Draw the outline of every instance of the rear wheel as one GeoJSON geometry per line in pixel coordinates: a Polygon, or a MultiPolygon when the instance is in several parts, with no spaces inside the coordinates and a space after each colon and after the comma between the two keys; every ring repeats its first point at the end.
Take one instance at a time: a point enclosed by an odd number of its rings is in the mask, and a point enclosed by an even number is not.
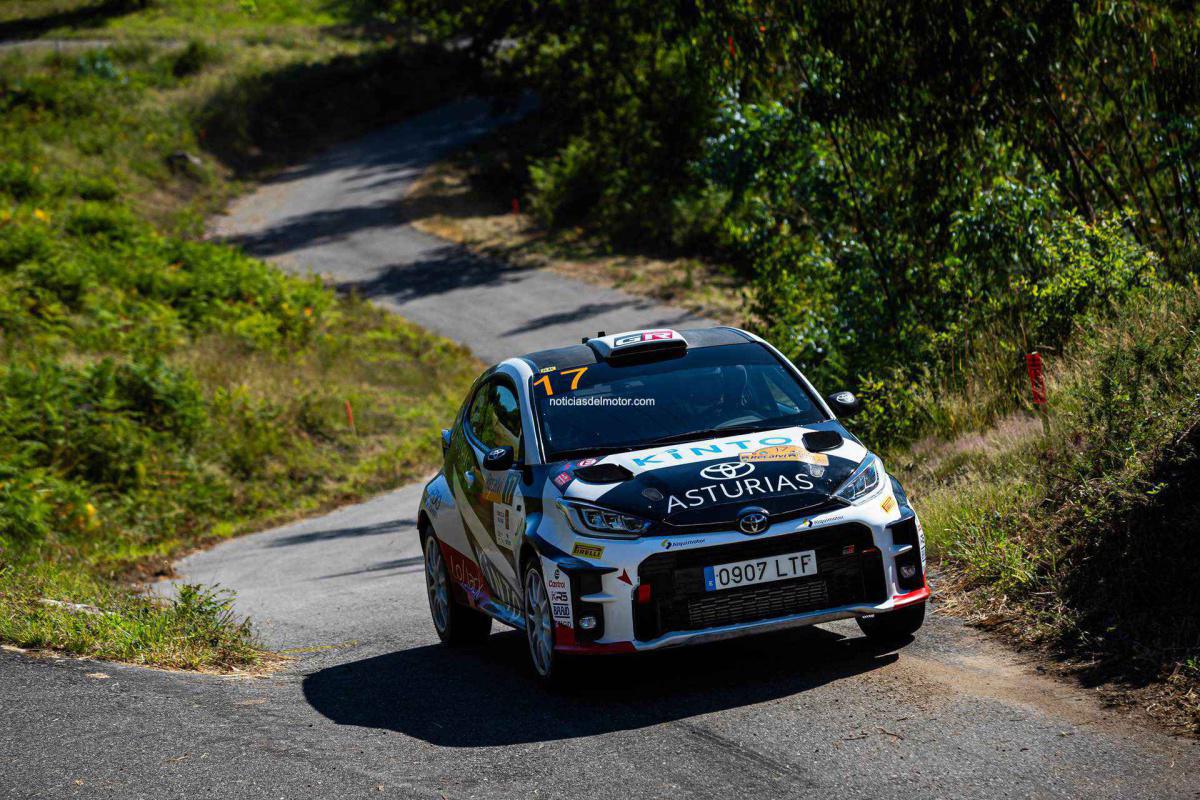
{"type": "Polygon", "coordinates": [[[921,602],[904,608],[857,619],[858,624],[864,634],[873,640],[889,644],[906,643],[923,624],[926,610],[926,602],[921,602]]]}
{"type": "Polygon", "coordinates": [[[536,559],[532,559],[526,568],[524,578],[524,618],[531,663],[536,674],[544,680],[554,680],[561,670],[560,659],[554,651],[554,622],[549,598],[547,594],[543,577],[536,559]]]}
{"type": "Polygon", "coordinates": [[[424,544],[425,573],[430,611],[436,631],[443,642],[452,645],[480,643],[490,634],[491,618],[485,614],[460,604],[453,597],[448,569],[436,537],[431,534],[426,536],[424,544]]]}

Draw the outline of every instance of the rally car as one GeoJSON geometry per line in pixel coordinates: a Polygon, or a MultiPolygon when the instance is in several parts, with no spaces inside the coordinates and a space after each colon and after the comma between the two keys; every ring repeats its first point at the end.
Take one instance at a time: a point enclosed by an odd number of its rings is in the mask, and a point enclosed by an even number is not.
{"type": "Polygon", "coordinates": [[[418,515],[430,609],[438,636],[448,644],[478,642],[489,634],[493,619],[526,632],[533,670],[547,680],[562,671],[563,656],[647,651],[854,617],[867,636],[902,644],[922,625],[928,597],[923,529],[900,484],[838,420],[859,407],[853,393],[837,392],[823,399],[789,360],[758,336],[730,327],[688,330],[644,330],[586,338],[579,344],[511,358],[486,370],[474,383],[451,429],[442,432],[444,467],[424,488],[418,515]]]}

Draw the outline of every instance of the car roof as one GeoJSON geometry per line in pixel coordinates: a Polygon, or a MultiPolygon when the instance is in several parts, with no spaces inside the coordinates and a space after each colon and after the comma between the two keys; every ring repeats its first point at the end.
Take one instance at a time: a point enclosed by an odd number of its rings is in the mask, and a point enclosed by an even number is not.
{"type": "MultiPolygon", "coordinates": [[[[517,357],[530,365],[534,373],[547,369],[568,369],[598,363],[599,359],[596,350],[584,343],[538,351],[517,357]]],[[[701,328],[681,329],[677,331],[686,341],[689,349],[753,342],[754,338],[742,331],[735,328],[723,326],[701,328]]]]}

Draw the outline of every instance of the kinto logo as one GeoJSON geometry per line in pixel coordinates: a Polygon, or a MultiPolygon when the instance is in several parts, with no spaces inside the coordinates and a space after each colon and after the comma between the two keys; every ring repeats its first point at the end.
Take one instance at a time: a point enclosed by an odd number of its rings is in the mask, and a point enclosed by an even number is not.
{"type": "Polygon", "coordinates": [[[755,464],[748,462],[723,462],[703,468],[700,472],[701,476],[711,480],[727,480],[744,477],[754,472],[755,464]]]}

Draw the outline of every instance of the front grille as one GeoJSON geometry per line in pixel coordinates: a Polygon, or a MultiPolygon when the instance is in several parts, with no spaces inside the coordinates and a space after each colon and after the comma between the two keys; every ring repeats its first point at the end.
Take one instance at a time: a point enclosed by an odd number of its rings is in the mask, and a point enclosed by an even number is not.
{"type": "Polygon", "coordinates": [[[810,610],[815,610],[829,606],[825,581],[818,579],[802,583],[770,584],[725,596],[718,592],[706,597],[695,598],[687,601],[689,628],[698,629],[784,616],[810,610]]]}
{"type": "Polygon", "coordinates": [[[651,585],[651,602],[635,606],[635,634],[639,640],[649,640],[672,631],[693,630],[774,618],[853,603],[882,601],[886,592],[883,578],[882,561],[868,528],[855,523],[763,539],[749,539],[735,544],[655,554],[644,560],[638,569],[641,583],[651,585]],[[704,591],[704,567],[805,550],[816,551],[818,575],[712,592],[704,591]]]}

